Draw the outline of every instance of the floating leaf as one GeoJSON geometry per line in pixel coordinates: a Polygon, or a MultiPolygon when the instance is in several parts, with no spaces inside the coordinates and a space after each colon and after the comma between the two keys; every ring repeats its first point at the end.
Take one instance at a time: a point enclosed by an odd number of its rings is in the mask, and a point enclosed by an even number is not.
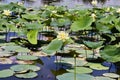
{"type": "Polygon", "coordinates": [[[20,48],[20,46],[15,46],[13,45],[9,46],[11,45],[7,46],[1,47],[7,51],[11,51],[14,52],[15,50],[20,48]]]}
{"type": "Polygon", "coordinates": [[[15,57],[20,60],[37,60],[39,58],[37,56],[27,55],[22,55],[15,57]]]}
{"type": "Polygon", "coordinates": [[[96,42],[84,41],[83,42],[87,47],[91,49],[95,49],[99,47],[103,44],[103,41],[96,42]]]}
{"type": "MultiPolygon", "coordinates": [[[[78,74],[91,73],[92,73],[93,70],[89,68],[83,67],[76,67],[76,73],[78,74]]],[[[75,70],[73,69],[67,69],[67,71],[74,73],[75,70]]]]}
{"type": "Polygon", "coordinates": [[[50,55],[51,54],[55,53],[55,52],[60,50],[63,44],[64,43],[60,40],[54,39],[56,40],[52,40],[52,42],[47,46],[43,48],[43,52],[44,52],[50,55]]]}
{"type": "Polygon", "coordinates": [[[37,20],[40,19],[38,15],[36,14],[29,14],[31,13],[23,15],[22,14],[22,18],[33,20],[37,20]]]}
{"type": "Polygon", "coordinates": [[[18,52],[23,53],[21,52],[25,53],[26,52],[27,53],[31,51],[27,48],[22,47],[20,48],[15,50],[15,52],[18,52]]]}
{"type": "Polygon", "coordinates": [[[28,41],[32,44],[37,44],[37,42],[38,30],[31,30],[27,33],[27,37],[28,41]]]}
{"type": "Polygon", "coordinates": [[[112,79],[108,77],[104,77],[100,76],[102,77],[95,77],[95,80],[114,80],[116,79],[112,79]]]}
{"type": "Polygon", "coordinates": [[[7,43],[0,43],[0,46],[8,46],[17,45],[15,43],[11,42],[7,43]]]}
{"type": "MultiPolygon", "coordinates": [[[[62,62],[68,63],[73,65],[73,67],[75,63],[74,62],[74,58],[62,58],[62,62]]],[[[82,60],[81,60],[78,58],[76,58],[76,66],[83,66],[88,63],[86,62],[88,61],[82,60]]]]}
{"type": "Polygon", "coordinates": [[[108,70],[109,68],[110,67],[106,67],[98,63],[88,63],[84,66],[88,66],[93,69],[100,70],[108,70]]]}
{"type": "Polygon", "coordinates": [[[9,68],[18,73],[22,73],[23,71],[23,73],[29,70],[36,71],[40,70],[40,67],[33,65],[22,64],[20,65],[15,65],[9,68]]]}
{"type": "Polygon", "coordinates": [[[79,19],[79,20],[73,22],[73,24],[71,26],[71,30],[75,31],[84,30],[88,30],[92,28],[93,27],[90,27],[93,21],[93,18],[88,16],[87,17],[85,16],[81,16],[79,19]]]}
{"type": "Polygon", "coordinates": [[[76,74],[76,76],[74,74],[75,73],[65,73],[65,74],[57,76],[57,79],[60,80],[74,80],[75,77],[77,78],[75,79],[78,80],[94,80],[94,77],[87,74],[76,74]]]}
{"type": "Polygon", "coordinates": [[[109,46],[105,46],[104,48],[100,53],[102,58],[107,61],[110,62],[116,62],[120,61],[120,47],[118,47],[115,45],[107,45],[109,46]]]}
{"type": "Polygon", "coordinates": [[[14,72],[12,70],[8,69],[3,69],[5,70],[1,70],[0,73],[0,78],[4,78],[8,77],[13,76],[14,72]]]}
{"type": "Polygon", "coordinates": [[[15,76],[19,78],[34,78],[38,76],[39,75],[35,72],[28,72],[30,73],[20,74],[16,74],[15,76]]]}
{"type": "Polygon", "coordinates": [[[13,55],[14,53],[14,52],[2,51],[0,53],[0,57],[8,57],[13,55]]]}
{"type": "Polygon", "coordinates": [[[104,73],[103,76],[113,78],[119,78],[120,76],[118,74],[112,73],[104,73]]]}

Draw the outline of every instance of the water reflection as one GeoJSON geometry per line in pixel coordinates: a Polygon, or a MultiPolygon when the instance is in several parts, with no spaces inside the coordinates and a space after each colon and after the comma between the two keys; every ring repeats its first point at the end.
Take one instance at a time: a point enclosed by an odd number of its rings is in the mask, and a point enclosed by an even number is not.
{"type": "MultiPolygon", "coordinates": [[[[84,5],[86,7],[90,7],[91,5],[91,1],[93,0],[0,0],[0,3],[4,3],[7,4],[5,3],[16,2],[20,2],[24,1],[26,7],[38,7],[42,6],[46,4],[50,4],[59,6],[63,5],[61,6],[75,7],[75,5],[84,5]]],[[[98,6],[104,6],[102,5],[107,6],[119,6],[120,2],[120,0],[97,0],[98,2],[98,6]]]]}

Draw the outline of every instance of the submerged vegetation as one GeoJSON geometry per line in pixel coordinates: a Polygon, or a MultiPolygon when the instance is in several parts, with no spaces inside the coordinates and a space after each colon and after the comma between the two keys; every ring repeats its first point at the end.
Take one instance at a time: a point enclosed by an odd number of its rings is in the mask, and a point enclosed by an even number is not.
{"type": "MultiPolygon", "coordinates": [[[[24,7],[22,3],[12,3],[5,5],[0,5],[0,29],[1,37],[5,36],[7,43],[5,42],[1,42],[0,45],[0,63],[3,64],[14,64],[9,69],[5,69],[0,71],[0,78],[6,78],[14,75],[15,77],[20,78],[36,78],[40,76],[38,72],[44,67],[38,66],[44,64],[45,65],[50,66],[46,64],[45,64],[42,56],[46,56],[50,60],[52,56],[56,56],[52,62],[47,62],[52,64],[59,68],[54,71],[55,70],[51,71],[58,77],[54,77],[50,79],[53,80],[89,80],[115,80],[119,78],[119,74],[116,74],[116,71],[111,71],[111,68],[114,63],[114,66],[117,71],[120,67],[119,63],[120,61],[120,48],[120,43],[119,45],[120,39],[120,8],[118,7],[103,7],[101,8],[97,7],[97,3],[96,0],[91,4],[93,4],[93,8],[81,10],[75,9],[69,9],[65,7],[61,6],[60,7],[56,6],[50,6],[46,5],[38,9],[26,8],[24,7]],[[103,73],[99,73],[100,77],[95,77],[94,75],[95,71],[103,71],[103,73]],[[59,69],[64,69],[64,73],[61,74],[63,75],[55,74],[59,69]],[[10,32],[14,32],[14,35],[10,36],[10,32]],[[110,65],[104,65],[104,63],[108,63],[110,65]],[[5,74],[7,75],[2,75],[5,74]],[[111,75],[113,76],[108,76],[111,75]]],[[[2,37],[0,40],[3,41],[2,37]]],[[[48,77],[49,79],[49,74],[48,77]]]]}

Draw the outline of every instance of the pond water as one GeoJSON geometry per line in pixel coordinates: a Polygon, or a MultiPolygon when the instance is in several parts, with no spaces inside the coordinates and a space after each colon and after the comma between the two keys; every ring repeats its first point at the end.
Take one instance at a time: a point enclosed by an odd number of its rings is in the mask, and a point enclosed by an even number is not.
{"type": "MultiPolygon", "coordinates": [[[[59,6],[66,6],[70,8],[76,8],[74,7],[79,6],[83,8],[87,8],[92,7],[90,3],[91,3],[92,0],[0,0],[0,1],[3,5],[3,3],[7,4],[5,3],[16,2],[20,2],[24,1],[26,7],[32,7],[36,8],[37,6],[37,8],[46,4],[49,4],[59,6]]],[[[120,4],[120,0],[98,0],[98,6],[102,7],[103,6],[119,6],[120,4]]]]}
{"type": "MultiPolygon", "coordinates": [[[[56,64],[54,63],[56,56],[52,56],[50,57],[39,57],[39,59],[40,60],[36,61],[36,65],[41,67],[41,70],[37,72],[39,76],[33,79],[21,79],[17,78],[14,76],[7,78],[3,79],[6,80],[56,80],[56,76],[59,74],[61,74],[66,73],[66,69],[70,68],[72,66],[64,64],[60,63],[61,64],[56,64]]],[[[24,0],[24,2],[25,2],[25,6],[28,7],[37,7],[37,8],[46,4],[50,4],[58,6],[68,6],[70,8],[75,8],[77,6],[81,6],[83,8],[87,8],[92,7],[90,3],[92,1],[90,0],[56,0],[58,1],[52,0],[40,0],[32,1],[24,0]]],[[[98,6],[102,7],[103,6],[119,6],[120,2],[120,0],[101,0],[101,1],[99,0],[99,2],[98,6]]],[[[103,73],[110,72],[116,72],[116,68],[114,64],[112,65],[110,70],[94,70],[91,74],[94,76],[102,76],[103,73]]],[[[14,64],[0,64],[0,70],[4,69],[8,69],[9,68],[13,65],[16,65],[16,63],[12,63],[14,64]]],[[[23,0],[0,0],[1,2],[1,4],[7,4],[11,2],[19,2],[23,1],[23,0]]],[[[107,63],[104,63],[104,65],[109,67],[111,66],[107,63]]],[[[17,35],[15,34],[13,33],[13,35],[17,35]]],[[[8,37],[10,36],[12,35],[8,35],[8,37]]],[[[2,79],[0,79],[0,80],[4,80],[2,79]]]]}

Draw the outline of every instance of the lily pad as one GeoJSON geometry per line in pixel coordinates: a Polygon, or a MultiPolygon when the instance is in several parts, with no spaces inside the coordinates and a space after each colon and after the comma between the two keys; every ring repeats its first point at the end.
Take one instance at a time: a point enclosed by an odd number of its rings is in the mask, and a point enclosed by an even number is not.
{"type": "Polygon", "coordinates": [[[42,48],[43,52],[47,53],[48,55],[52,55],[61,49],[61,48],[63,44],[63,42],[61,40],[55,39],[53,40],[52,40],[50,44],[45,47],[42,48]]]}
{"type": "MultiPolygon", "coordinates": [[[[80,74],[87,73],[92,73],[93,70],[89,68],[83,67],[76,67],[76,73],[80,74]]],[[[74,73],[74,69],[67,69],[67,71],[72,72],[74,73]]]]}
{"type": "Polygon", "coordinates": [[[112,79],[108,77],[95,77],[95,80],[114,80],[116,79],[112,79]]]}
{"type": "Polygon", "coordinates": [[[34,78],[38,76],[39,75],[35,72],[28,72],[30,73],[20,74],[16,74],[15,76],[19,78],[34,78]]]}
{"type": "Polygon", "coordinates": [[[112,73],[104,73],[103,76],[113,78],[119,78],[120,76],[118,74],[112,73]]]}
{"type": "Polygon", "coordinates": [[[9,68],[18,73],[23,73],[29,70],[36,71],[40,70],[40,67],[33,65],[27,65],[23,64],[19,65],[15,65],[9,68]]]}
{"type": "Polygon", "coordinates": [[[99,47],[103,44],[103,41],[96,42],[84,41],[83,42],[87,47],[91,49],[95,49],[99,47]]]}
{"type": "Polygon", "coordinates": [[[109,68],[110,67],[106,67],[98,63],[89,63],[84,66],[88,66],[93,69],[98,70],[108,70],[109,68]]]}
{"type": "Polygon", "coordinates": [[[114,62],[112,63],[116,62],[119,62],[120,60],[120,53],[119,55],[120,51],[120,47],[119,47],[115,45],[108,45],[104,47],[104,48],[100,53],[102,58],[107,61],[110,62],[114,62]]]}
{"type": "Polygon", "coordinates": [[[10,42],[8,43],[0,43],[0,46],[5,46],[16,45],[15,43],[10,42]]]}
{"type": "MultiPolygon", "coordinates": [[[[74,58],[62,58],[62,62],[68,63],[73,65],[73,67],[75,63],[74,62],[74,58]]],[[[88,63],[86,62],[88,61],[82,60],[81,60],[78,58],[76,58],[76,66],[83,66],[88,63]]]]}
{"type": "Polygon", "coordinates": [[[8,57],[13,55],[15,53],[13,52],[5,51],[1,51],[0,53],[0,57],[8,57]]]}
{"type": "Polygon", "coordinates": [[[90,75],[86,74],[76,74],[76,75],[75,77],[74,73],[65,73],[65,74],[57,76],[57,79],[60,80],[74,80],[74,79],[76,76],[76,80],[94,80],[94,77],[90,75]]]}
{"type": "Polygon", "coordinates": [[[5,70],[1,70],[0,73],[0,78],[6,78],[12,76],[13,76],[14,73],[15,72],[9,69],[3,69],[5,70]]]}
{"type": "Polygon", "coordinates": [[[22,55],[15,57],[20,60],[37,60],[39,58],[37,56],[27,55],[22,55]]]}
{"type": "Polygon", "coordinates": [[[10,45],[12,46],[8,45],[10,46],[3,46],[2,49],[5,49],[3,50],[10,52],[8,51],[13,52],[30,52],[30,50],[26,48],[20,46],[10,45]]]}

